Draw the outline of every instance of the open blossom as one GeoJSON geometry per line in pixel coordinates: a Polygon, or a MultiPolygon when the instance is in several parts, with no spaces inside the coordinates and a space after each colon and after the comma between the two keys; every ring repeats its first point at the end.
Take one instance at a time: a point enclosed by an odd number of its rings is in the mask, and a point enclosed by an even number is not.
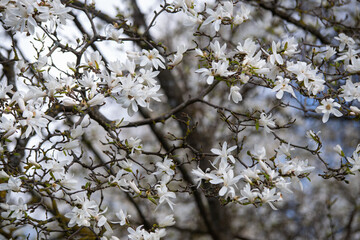
{"type": "Polygon", "coordinates": [[[177,65],[181,62],[183,58],[183,54],[187,51],[187,47],[185,45],[181,45],[179,46],[178,46],[176,54],[174,54],[173,59],[171,59],[169,64],[167,64],[171,67],[173,67],[177,65]]]}
{"type": "Polygon", "coordinates": [[[165,59],[162,57],[157,49],[153,49],[151,50],[142,50],[142,55],[140,58],[140,66],[150,66],[156,68],[154,69],[158,69],[159,67],[164,69],[166,68],[164,64],[165,63],[165,59]]]}
{"type": "Polygon", "coordinates": [[[223,185],[220,190],[219,192],[219,196],[224,196],[226,193],[226,197],[230,196],[232,199],[235,195],[235,191],[233,185],[235,185],[242,177],[241,175],[235,176],[234,173],[233,169],[228,170],[230,171],[224,172],[223,171],[222,177],[222,181],[223,185]]]}
{"type": "Polygon", "coordinates": [[[353,153],[352,158],[346,157],[348,158],[346,158],[349,163],[352,164],[352,168],[349,170],[352,172],[354,172],[360,169],[360,153],[359,155],[360,149],[360,144],[359,144],[356,149],[353,153]]]}
{"type": "Polygon", "coordinates": [[[290,142],[288,144],[282,143],[281,144],[277,150],[274,151],[276,151],[280,154],[285,155],[287,157],[291,157],[291,155],[290,151],[295,150],[295,148],[291,147],[290,142]]]}
{"type": "Polygon", "coordinates": [[[2,114],[4,115],[0,117],[0,132],[2,132],[4,133],[3,137],[6,138],[14,134],[16,131],[17,130],[16,125],[13,118],[9,118],[5,117],[5,114],[2,114]]]}
{"type": "Polygon", "coordinates": [[[317,74],[318,70],[311,67],[311,64],[307,64],[304,62],[298,61],[297,63],[289,62],[287,64],[287,70],[295,74],[297,78],[298,81],[303,82],[308,91],[313,92],[311,93],[315,95],[319,92],[324,90],[324,84],[325,82],[323,78],[322,74],[317,74]]]}
{"type": "Polygon", "coordinates": [[[13,85],[9,85],[8,86],[7,81],[6,79],[4,80],[0,83],[0,99],[4,99],[8,98],[7,94],[12,92],[13,85]]]}
{"type": "Polygon", "coordinates": [[[130,219],[131,215],[128,215],[126,211],[124,211],[121,209],[120,208],[119,212],[116,213],[116,215],[120,221],[121,222],[112,222],[114,223],[118,223],[122,226],[127,224],[128,220],[129,217],[130,219]]]}
{"type": "Polygon", "coordinates": [[[157,240],[165,236],[166,236],[166,230],[163,228],[159,229],[158,227],[154,232],[149,232],[142,228],[143,227],[142,225],[138,227],[137,226],[136,230],[130,227],[127,229],[129,233],[128,238],[128,239],[135,240],[150,240],[155,239],[157,240]]]}
{"type": "Polygon", "coordinates": [[[195,184],[196,182],[198,183],[197,187],[200,187],[202,179],[203,180],[211,180],[212,178],[212,176],[209,172],[208,174],[208,169],[204,172],[199,166],[197,169],[193,169],[192,172],[192,174],[196,176],[195,180],[194,178],[195,184]]]}
{"type": "Polygon", "coordinates": [[[324,99],[321,101],[321,105],[320,105],[314,110],[318,113],[323,113],[322,122],[325,123],[328,121],[330,114],[334,114],[337,117],[339,117],[343,115],[339,110],[334,107],[340,107],[342,106],[338,103],[333,101],[335,100],[331,98],[328,99],[324,99]]]}
{"type": "Polygon", "coordinates": [[[202,68],[195,71],[197,73],[201,73],[202,77],[205,78],[206,78],[206,80],[209,85],[213,83],[214,79],[215,76],[228,77],[234,74],[236,72],[232,72],[228,71],[229,63],[226,61],[220,61],[218,62],[214,61],[212,62],[212,66],[209,70],[209,68],[202,68]]]}
{"type": "Polygon", "coordinates": [[[211,42],[210,45],[210,49],[211,47],[213,58],[214,56],[216,60],[221,60],[226,61],[226,53],[225,55],[226,45],[227,47],[226,43],[221,46],[220,47],[220,43],[217,41],[213,42],[215,43],[211,42]]]}
{"type": "Polygon", "coordinates": [[[124,31],[125,30],[121,28],[119,29],[114,26],[115,25],[110,24],[106,26],[105,30],[105,34],[107,39],[118,40],[123,33],[124,31]]]}
{"type": "Polygon", "coordinates": [[[276,193],[276,188],[272,188],[271,190],[268,188],[266,186],[262,192],[259,197],[260,197],[262,202],[264,203],[268,203],[273,210],[277,210],[277,209],[273,204],[272,202],[281,201],[282,199],[280,193],[276,193]]]}
{"type": "Polygon", "coordinates": [[[256,199],[256,198],[260,196],[258,189],[251,189],[251,187],[249,183],[247,183],[243,189],[240,192],[242,196],[243,197],[239,199],[239,201],[246,200],[247,200],[251,203],[254,203],[256,199]]]}
{"type": "Polygon", "coordinates": [[[94,51],[96,52],[89,53],[85,55],[85,60],[88,66],[92,68],[98,69],[101,67],[99,66],[104,66],[104,62],[102,61],[102,57],[100,53],[98,51],[94,51]]]}
{"type": "Polygon", "coordinates": [[[223,10],[221,6],[219,6],[216,10],[216,11],[211,10],[213,9],[208,8],[206,11],[209,15],[205,21],[204,21],[202,26],[207,26],[205,25],[211,24],[211,27],[212,33],[218,32],[220,30],[220,26],[222,21],[223,15],[223,10]]]}
{"type": "Polygon", "coordinates": [[[176,172],[172,169],[174,166],[174,164],[172,159],[168,158],[168,156],[166,156],[163,161],[164,162],[158,162],[157,161],[156,166],[158,170],[152,174],[159,174],[164,173],[168,175],[174,175],[175,173],[176,172]]]}
{"type": "Polygon", "coordinates": [[[0,203],[0,208],[7,211],[2,211],[1,213],[1,217],[6,218],[14,218],[19,220],[23,218],[24,214],[26,213],[28,209],[27,204],[25,204],[23,199],[21,198],[19,198],[17,203],[16,204],[0,203]]]}
{"type": "Polygon", "coordinates": [[[296,98],[296,96],[292,87],[289,85],[290,79],[286,78],[284,78],[281,76],[277,76],[277,80],[275,83],[275,87],[271,90],[277,92],[276,94],[276,98],[281,99],[283,96],[284,92],[288,92],[289,93],[295,98],[296,98]]]}
{"type": "Polygon", "coordinates": [[[260,172],[260,170],[256,169],[257,167],[256,165],[253,170],[251,168],[247,168],[243,170],[241,174],[248,183],[252,183],[254,179],[256,181],[260,179],[259,175],[258,175],[260,172]]]}
{"type": "Polygon", "coordinates": [[[214,164],[216,164],[220,158],[221,162],[225,161],[226,162],[228,158],[232,163],[235,163],[235,159],[230,153],[237,148],[237,146],[233,146],[229,148],[227,148],[227,142],[225,141],[222,146],[222,147],[221,151],[220,149],[212,148],[211,151],[213,153],[219,156],[215,157],[214,164]]]}
{"type": "Polygon", "coordinates": [[[44,117],[47,117],[44,112],[29,105],[27,105],[22,115],[23,119],[18,122],[23,126],[27,126],[27,127],[26,131],[22,134],[22,137],[26,138],[34,131],[40,136],[42,136],[41,129],[46,127],[49,121],[44,117]]]}
{"type": "Polygon", "coordinates": [[[343,33],[340,33],[338,37],[334,37],[334,39],[335,39],[339,41],[340,41],[339,50],[339,51],[343,51],[346,45],[347,46],[350,48],[353,48],[355,44],[355,43],[354,39],[350,37],[343,33]]]}
{"type": "Polygon", "coordinates": [[[164,227],[171,226],[175,224],[174,216],[175,215],[171,214],[169,215],[168,215],[164,217],[159,218],[158,223],[159,227],[164,227]]]}
{"type": "Polygon", "coordinates": [[[10,190],[13,191],[17,192],[21,190],[21,186],[22,182],[20,178],[18,177],[16,177],[10,176],[7,183],[1,183],[0,186],[0,191],[10,190]]]}
{"type": "Polygon", "coordinates": [[[351,64],[348,65],[346,69],[347,71],[351,73],[355,73],[360,72],[360,58],[358,57],[352,57],[351,60],[351,64]]]}
{"type": "Polygon", "coordinates": [[[164,202],[166,202],[173,211],[173,205],[176,205],[169,199],[172,198],[176,198],[176,196],[174,192],[170,192],[167,187],[166,184],[162,183],[157,185],[156,184],[155,188],[160,199],[159,198],[159,203],[158,207],[164,202]]]}
{"type": "Polygon", "coordinates": [[[276,63],[280,64],[281,66],[284,63],[282,58],[280,54],[277,53],[277,46],[280,44],[276,44],[273,40],[272,45],[272,53],[269,58],[270,63],[274,65],[276,63]]]}
{"type": "Polygon", "coordinates": [[[346,84],[341,86],[342,93],[339,96],[344,98],[346,102],[347,101],[351,101],[355,99],[359,101],[360,101],[360,83],[353,83],[351,79],[350,78],[346,80],[346,84]]]}
{"type": "Polygon", "coordinates": [[[131,137],[127,139],[126,138],[126,143],[127,147],[131,149],[131,154],[136,153],[141,153],[142,147],[142,142],[141,144],[142,140],[140,138],[134,137],[136,138],[131,137]]]}
{"type": "Polygon", "coordinates": [[[257,45],[256,44],[251,38],[247,38],[244,42],[243,46],[239,41],[239,43],[236,50],[240,53],[252,56],[254,55],[257,49],[257,45]]]}
{"type": "Polygon", "coordinates": [[[272,114],[266,115],[265,113],[261,113],[259,121],[259,125],[264,127],[265,132],[269,133],[273,131],[269,128],[272,127],[270,128],[275,128],[276,126],[276,125],[272,118],[272,114]]]}

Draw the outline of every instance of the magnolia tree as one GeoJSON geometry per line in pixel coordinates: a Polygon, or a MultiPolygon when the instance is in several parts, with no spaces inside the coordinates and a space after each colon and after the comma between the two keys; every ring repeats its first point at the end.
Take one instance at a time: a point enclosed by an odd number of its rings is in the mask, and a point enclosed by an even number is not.
{"type": "Polygon", "coordinates": [[[355,1],[286,0],[242,1],[201,1],[194,0],[146,1],[94,2],[47,0],[0,0],[1,29],[0,140],[0,239],[221,239],[354,239],[360,237],[359,188],[360,150],[359,126],[360,112],[359,3],[355,1]]]}

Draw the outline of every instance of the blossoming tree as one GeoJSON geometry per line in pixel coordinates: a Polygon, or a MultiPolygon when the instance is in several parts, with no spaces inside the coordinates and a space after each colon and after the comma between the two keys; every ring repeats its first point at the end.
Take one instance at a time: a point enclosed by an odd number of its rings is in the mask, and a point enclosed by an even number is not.
{"type": "Polygon", "coordinates": [[[1,35],[0,140],[0,239],[237,239],[294,238],[315,239],[336,238],[353,239],[359,236],[359,190],[357,174],[360,168],[359,122],[360,80],[358,1],[275,1],[206,1],[194,0],[122,1],[108,13],[102,2],[46,0],[0,0],[1,35]]]}

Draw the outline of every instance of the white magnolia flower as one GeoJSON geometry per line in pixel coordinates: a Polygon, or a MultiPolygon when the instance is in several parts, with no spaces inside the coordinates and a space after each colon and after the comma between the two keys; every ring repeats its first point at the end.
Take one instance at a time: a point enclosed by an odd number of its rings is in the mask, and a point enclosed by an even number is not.
{"type": "Polygon", "coordinates": [[[240,92],[239,93],[240,89],[238,86],[231,86],[230,91],[230,93],[228,97],[229,101],[231,98],[234,103],[238,103],[238,102],[242,101],[242,96],[240,92]]]}
{"type": "Polygon", "coordinates": [[[105,34],[107,39],[111,39],[117,41],[123,33],[125,31],[121,28],[119,29],[114,26],[115,25],[110,24],[106,26],[105,30],[105,34]]]}
{"type": "Polygon", "coordinates": [[[262,202],[264,203],[268,203],[273,210],[277,210],[277,209],[273,204],[272,202],[281,201],[282,199],[280,193],[276,193],[276,188],[274,188],[270,190],[269,188],[265,187],[263,191],[262,192],[259,197],[260,197],[262,202]]]}
{"type": "Polygon", "coordinates": [[[281,144],[277,150],[274,151],[276,151],[280,154],[282,154],[289,158],[290,156],[291,158],[291,153],[289,152],[296,149],[292,147],[291,148],[290,142],[288,144],[282,143],[281,144]]]}
{"type": "Polygon", "coordinates": [[[233,185],[235,185],[242,177],[241,175],[235,176],[234,177],[234,173],[232,169],[228,170],[230,171],[224,172],[223,171],[222,178],[223,187],[219,190],[219,196],[223,196],[226,194],[225,198],[226,197],[230,196],[232,199],[235,195],[235,191],[233,185]]]}
{"type": "Polygon", "coordinates": [[[225,161],[226,162],[228,158],[232,163],[235,163],[235,159],[230,153],[237,148],[237,146],[233,146],[229,148],[227,148],[227,142],[225,141],[222,146],[222,147],[221,151],[220,149],[212,148],[211,151],[213,153],[217,155],[218,155],[215,159],[213,164],[215,165],[218,161],[220,158],[221,162],[225,161]]]}
{"type": "Polygon", "coordinates": [[[159,204],[157,207],[157,208],[164,202],[166,202],[173,211],[173,205],[176,205],[169,199],[172,198],[176,198],[176,196],[174,192],[169,192],[167,187],[166,184],[162,183],[161,184],[157,184],[155,187],[156,190],[159,198],[159,204]]]}
{"type": "Polygon", "coordinates": [[[251,168],[247,168],[243,170],[241,174],[248,183],[252,183],[254,179],[256,181],[260,179],[259,175],[258,175],[260,172],[260,170],[256,170],[257,166],[255,166],[253,170],[251,168]]]}
{"type": "Polygon", "coordinates": [[[324,99],[321,101],[321,105],[320,105],[314,110],[318,113],[323,113],[322,122],[325,123],[328,121],[330,114],[334,114],[337,117],[341,117],[343,114],[337,109],[334,107],[340,107],[342,106],[338,103],[333,101],[335,100],[331,98],[328,99],[324,99]]]}
{"type": "Polygon", "coordinates": [[[214,78],[215,76],[228,77],[234,74],[236,72],[232,72],[228,71],[229,63],[226,61],[220,61],[218,62],[214,61],[212,62],[212,66],[209,70],[209,68],[202,68],[195,71],[196,73],[200,73],[203,78],[206,78],[206,81],[209,85],[213,83],[214,82],[214,78]]]}
{"type": "Polygon", "coordinates": [[[239,199],[239,201],[246,200],[247,200],[251,203],[254,203],[256,199],[256,198],[260,196],[258,189],[251,189],[251,187],[249,183],[247,183],[243,189],[240,192],[243,197],[239,199]]]}
{"type": "Polygon", "coordinates": [[[174,216],[175,215],[171,214],[165,217],[161,217],[161,219],[159,216],[158,223],[159,227],[166,227],[171,226],[175,224],[174,216]]]}
{"type": "Polygon", "coordinates": [[[21,177],[16,177],[10,176],[7,183],[1,183],[0,186],[0,191],[5,191],[10,190],[16,192],[20,191],[21,190],[21,186],[22,182],[20,178],[21,177]]]}
{"type": "Polygon", "coordinates": [[[289,84],[290,83],[290,79],[286,78],[284,78],[281,76],[277,76],[277,80],[275,83],[275,87],[271,90],[277,92],[276,94],[276,98],[281,99],[282,99],[284,92],[288,92],[289,93],[295,98],[296,98],[296,96],[293,89],[289,84]]]}
{"type": "Polygon", "coordinates": [[[217,60],[227,61],[226,60],[226,53],[225,55],[226,45],[227,47],[226,43],[221,46],[220,47],[220,43],[217,41],[213,42],[215,43],[211,42],[210,44],[211,52],[213,56],[217,60]]]}
{"type": "Polygon", "coordinates": [[[206,171],[204,172],[199,166],[197,169],[193,169],[192,172],[196,177],[194,180],[196,184],[196,182],[198,183],[197,187],[200,187],[201,183],[202,180],[206,180],[204,181],[210,180],[212,179],[212,175],[206,171]]]}
{"type": "Polygon", "coordinates": [[[273,119],[272,118],[272,114],[266,115],[265,113],[261,113],[259,121],[259,125],[264,127],[265,132],[269,133],[273,131],[273,130],[269,129],[271,128],[275,128],[276,126],[276,125],[273,119]]]}
{"type": "Polygon", "coordinates": [[[282,65],[284,63],[282,58],[280,54],[277,53],[277,47],[281,45],[278,43],[277,45],[273,40],[272,45],[272,53],[269,58],[270,63],[273,65],[274,65],[276,61],[279,65],[282,65]]]}
{"type": "Polygon", "coordinates": [[[164,64],[165,63],[165,59],[162,57],[157,49],[154,49],[150,50],[142,50],[142,54],[143,54],[140,58],[140,66],[150,66],[155,68],[156,69],[160,68],[159,67],[164,69],[166,68],[164,64]]]}
{"type": "Polygon", "coordinates": [[[175,173],[176,172],[172,169],[174,166],[173,160],[168,158],[168,156],[166,156],[163,161],[164,162],[158,162],[156,163],[157,171],[152,174],[160,174],[164,173],[168,175],[174,175],[175,173]]]}
{"type": "Polygon", "coordinates": [[[7,81],[6,79],[2,81],[1,80],[0,87],[0,99],[4,99],[8,98],[7,94],[9,93],[13,93],[12,89],[13,87],[13,85],[7,85],[7,81]]]}
{"type": "Polygon", "coordinates": [[[343,51],[346,45],[347,46],[350,48],[353,48],[355,44],[355,43],[354,39],[353,39],[345,34],[344,33],[340,33],[338,37],[334,37],[334,39],[338,40],[339,42],[340,40],[339,51],[343,51]]]}
{"type": "Polygon", "coordinates": [[[7,211],[2,211],[1,216],[1,217],[6,218],[14,218],[18,220],[22,219],[27,211],[28,209],[27,204],[25,204],[23,199],[21,198],[19,198],[17,204],[14,204],[0,203],[0,208],[1,208],[7,211]]]}
{"type": "Polygon", "coordinates": [[[352,164],[352,168],[349,170],[352,172],[354,172],[360,169],[360,154],[358,153],[360,150],[360,144],[359,144],[356,149],[353,153],[352,158],[347,157],[348,162],[351,164],[352,164]]]}
{"type": "Polygon", "coordinates": [[[112,222],[114,223],[118,223],[122,226],[127,224],[128,220],[129,217],[130,219],[131,215],[128,215],[126,211],[124,211],[121,209],[120,208],[119,212],[116,213],[116,215],[120,221],[121,222],[112,222]]]}

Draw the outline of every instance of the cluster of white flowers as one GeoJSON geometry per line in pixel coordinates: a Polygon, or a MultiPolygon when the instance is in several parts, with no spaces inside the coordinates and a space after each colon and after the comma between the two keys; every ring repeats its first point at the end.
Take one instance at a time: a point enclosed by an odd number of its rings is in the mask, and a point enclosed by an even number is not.
{"type": "Polygon", "coordinates": [[[41,1],[40,3],[36,0],[18,0],[14,1],[2,1],[1,5],[6,9],[2,14],[1,17],[7,27],[14,31],[25,32],[29,33],[33,35],[36,31],[36,27],[42,23],[51,23],[48,27],[51,32],[54,29],[55,25],[65,25],[67,19],[72,21],[73,17],[68,13],[72,10],[66,7],[62,4],[60,0],[51,0],[41,1]]]}
{"type": "Polygon", "coordinates": [[[112,232],[112,230],[108,222],[107,223],[107,218],[103,214],[108,210],[106,209],[101,212],[97,203],[93,200],[89,200],[84,194],[83,196],[76,196],[77,200],[73,202],[76,204],[81,204],[81,209],[75,206],[72,211],[65,214],[65,217],[70,218],[68,225],[69,227],[78,226],[90,226],[92,221],[94,222],[94,230],[98,232],[103,225],[107,231],[112,232]]]}
{"type": "Polygon", "coordinates": [[[235,157],[231,154],[238,146],[227,147],[227,142],[224,142],[221,150],[214,148],[210,151],[217,156],[213,163],[215,169],[210,171],[209,169],[204,172],[199,168],[191,170],[199,187],[203,180],[212,184],[222,184],[218,194],[226,199],[243,204],[255,204],[268,203],[274,209],[276,209],[272,202],[277,202],[282,200],[282,193],[292,193],[290,186],[294,181],[299,183],[302,189],[302,185],[300,179],[308,175],[315,168],[308,165],[308,160],[301,160],[297,158],[291,158],[290,150],[292,150],[290,144],[286,145],[283,144],[279,146],[278,152],[288,156],[285,161],[276,160],[271,162],[267,160],[266,151],[264,147],[256,147],[252,155],[253,160],[258,163],[252,168],[244,168],[238,176],[234,172],[234,168],[236,161],[235,157]],[[237,183],[242,179],[245,185],[238,196],[235,189],[239,189],[237,183]],[[218,167],[215,166],[220,159],[218,167]],[[261,170],[257,169],[260,164],[261,170]]]}
{"type": "MultiPolygon", "coordinates": [[[[323,73],[312,63],[308,63],[301,61],[291,61],[286,59],[298,53],[298,44],[293,38],[289,38],[281,42],[273,42],[269,54],[263,49],[258,50],[258,46],[253,40],[248,38],[243,44],[239,43],[236,49],[230,53],[227,53],[226,44],[222,45],[216,40],[210,43],[211,52],[206,52],[198,48],[194,50],[203,63],[203,68],[196,70],[208,84],[212,84],[214,80],[230,82],[230,88],[229,99],[236,103],[243,100],[242,96],[240,92],[241,87],[236,84],[244,85],[248,83],[251,78],[253,82],[259,77],[273,83],[271,86],[273,91],[276,92],[276,98],[282,99],[285,92],[290,93],[292,97],[296,98],[295,89],[304,96],[314,98],[325,93],[329,88],[326,87],[326,82],[323,73]]],[[[341,42],[338,53],[334,48],[328,47],[323,59],[329,61],[334,54],[340,55],[335,61],[343,63],[349,72],[354,73],[358,72],[355,66],[358,52],[357,45],[353,39],[341,33],[338,38],[341,42]],[[343,52],[346,48],[352,54],[350,58],[343,52]]],[[[321,104],[314,111],[318,113],[323,113],[323,123],[328,122],[330,112],[337,117],[343,116],[342,112],[333,107],[341,108],[341,105],[332,98],[321,99],[321,104]]],[[[346,81],[346,84],[341,86],[342,93],[339,96],[344,98],[348,102],[355,100],[360,100],[360,87],[359,83],[353,83],[350,76],[346,81]]],[[[359,115],[357,106],[350,106],[353,115],[359,115]]]]}

